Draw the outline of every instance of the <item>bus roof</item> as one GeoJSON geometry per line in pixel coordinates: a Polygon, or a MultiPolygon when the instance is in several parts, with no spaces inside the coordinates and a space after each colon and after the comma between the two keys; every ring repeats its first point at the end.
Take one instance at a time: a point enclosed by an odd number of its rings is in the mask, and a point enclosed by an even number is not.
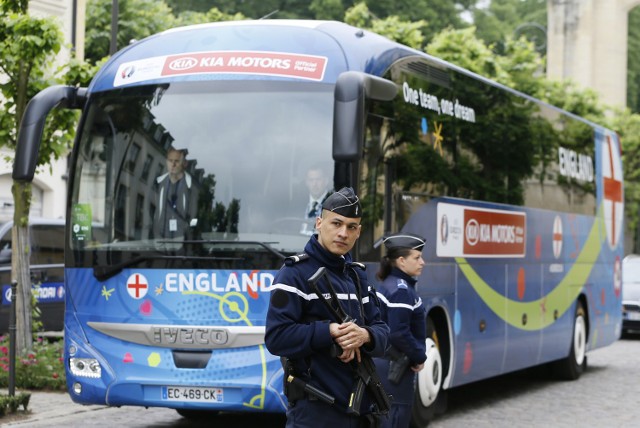
{"type": "Polygon", "coordinates": [[[541,103],[594,127],[601,126],[523,93],[421,51],[402,45],[378,34],[337,21],[269,19],[230,21],[200,24],[173,28],[135,42],[118,52],[102,67],[89,86],[89,92],[105,91],[119,87],[163,83],[175,81],[252,79],[259,75],[261,79],[290,80],[312,79],[323,83],[334,84],[341,73],[349,70],[382,76],[395,61],[412,56],[428,59],[432,64],[471,76],[485,83],[519,95],[534,102],[541,103]],[[212,61],[227,61],[228,55],[239,54],[241,60],[250,61],[251,54],[284,55],[295,60],[324,59],[323,73],[313,76],[303,73],[277,73],[247,68],[246,72],[220,67],[212,61]],[[205,67],[195,68],[190,72],[183,69],[171,73],[169,61],[182,60],[181,67],[188,67],[187,58],[200,62],[209,61],[205,67]]]}

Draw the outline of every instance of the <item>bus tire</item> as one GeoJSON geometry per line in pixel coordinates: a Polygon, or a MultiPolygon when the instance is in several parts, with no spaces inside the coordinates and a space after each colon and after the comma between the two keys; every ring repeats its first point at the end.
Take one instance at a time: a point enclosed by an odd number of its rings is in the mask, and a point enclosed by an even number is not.
{"type": "Polygon", "coordinates": [[[577,380],[586,368],[587,364],[586,350],[587,338],[587,326],[586,313],[582,303],[579,300],[576,305],[576,309],[574,319],[574,325],[569,355],[565,358],[554,362],[552,366],[556,377],[565,380],[577,380]]]}
{"type": "Polygon", "coordinates": [[[184,418],[192,421],[207,420],[207,419],[217,415],[220,412],[216,411],[199,410],[187,409],[176,409],[177,413],[184,418]]]}
{"type": "Polygon", "coordinates": [[[442,389],[443,374],[444,374],[437,331],[431,318],[427,318],[427,329],[426,350],[427,358],[423,369],[418,373],[414,401],[412,408],[412,414],[411,427],[424,427],[438,415],[445,412],[447,403],[446,391],[442,389]]]}

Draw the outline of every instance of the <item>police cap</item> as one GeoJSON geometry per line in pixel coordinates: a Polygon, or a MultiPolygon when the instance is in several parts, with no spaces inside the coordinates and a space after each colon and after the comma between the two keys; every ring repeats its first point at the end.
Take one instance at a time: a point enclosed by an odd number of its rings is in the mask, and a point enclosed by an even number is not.
{"type": "Polygon", "coordinates": [[[426,242],[424,238],[410,233],[397,233],[383,238],[383,242],[387,250],[404,248],[411,249],[415,249],[421,252],[426,242]]]}
{"type": "Polygon", "coordinates": [[[352,188],[348,187],[344,187],[327,197],[322,204],[322,209],[327,210],[346,217],[353,218],[362,218],[362,208],[358,197],[352,188]]]}

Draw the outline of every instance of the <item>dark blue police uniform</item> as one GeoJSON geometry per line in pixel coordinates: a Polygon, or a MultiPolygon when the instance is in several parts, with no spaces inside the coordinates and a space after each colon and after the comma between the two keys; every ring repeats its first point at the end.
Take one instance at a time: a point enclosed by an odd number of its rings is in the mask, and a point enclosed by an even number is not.
{"type": "MultiPolygon", "coordinates": [[[[329,324],[337,321],[308,283],[308,279],[321,267],[326,267],[332,285],[343,309],[360,326],[367,329],[370,334],[371,342],[361,347],[360,351],[372,356],[383,357],[387,344],[388,327],[381,319],[364,271],[360,265],[353,263],[350,255],[340,256],[333,254],[322,247],[318,241],[317,235],[312,235],[305,247],[305,256],[289,258],[275,277],[266,323],[265,341],[267,348],[272,354],[289,358],[296,376],[310,385],[334,397],[336,402],[332,405],[306,397],[297,400],[289,405],[287,412],[287,427],[359,427],[362,419],[347,415],[348,400],[355,384],[355,376],[350,363],[345,363],[330,353],[334,342],[330,334],[329,324]],[[361,289],[356,289],[358,282],[361,289]]],[[[371,402],[366,392],[360,410],[363,415],[371,412],[371,402]]],[[[325,277],[317,286],[323,294],[328,291],[325,277]]]]}
{"type": "MultiPolygon", "coordinates": [[[[387,418],[382,419],[382,428],[398,428],[409,427],[415,389],[416,373],[410,368],[426,362],[426,311],[421,299],[416,292],[416,279],[398,267],[397,262],[400,257],[410,258],[412,250],[422,251],[425,242],[423,238],[408,233],[400,233],[385,238],[383,241],[388,251],[381,263],[381,269],[378,273],[378,278],[384,278],[378,287],[377,294],[381,303],[380,307],[382,318],[390,328],[389,345],[385,358],[374,360],[385,391],[393,396],[393,402],[387,418]]],[[[420,265],[414,265],[416,272],[422,271],[420,265]]],[[[414,269],[407,266],[413,274],[414,269]]],[[[418,260],[414,258],[414,264],[418,260]]]]}

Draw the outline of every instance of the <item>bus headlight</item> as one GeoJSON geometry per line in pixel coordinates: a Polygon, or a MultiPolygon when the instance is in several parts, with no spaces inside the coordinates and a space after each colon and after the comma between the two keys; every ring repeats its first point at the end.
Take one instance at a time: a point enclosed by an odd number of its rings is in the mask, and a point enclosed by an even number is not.
{"type": "Polygon", "coordinates": [[[69,367],[72,374],[79,377],[100,378],[101,376],[101,367],[99,363],[96,359],[90,358],[69,358],[69,367]]]}

